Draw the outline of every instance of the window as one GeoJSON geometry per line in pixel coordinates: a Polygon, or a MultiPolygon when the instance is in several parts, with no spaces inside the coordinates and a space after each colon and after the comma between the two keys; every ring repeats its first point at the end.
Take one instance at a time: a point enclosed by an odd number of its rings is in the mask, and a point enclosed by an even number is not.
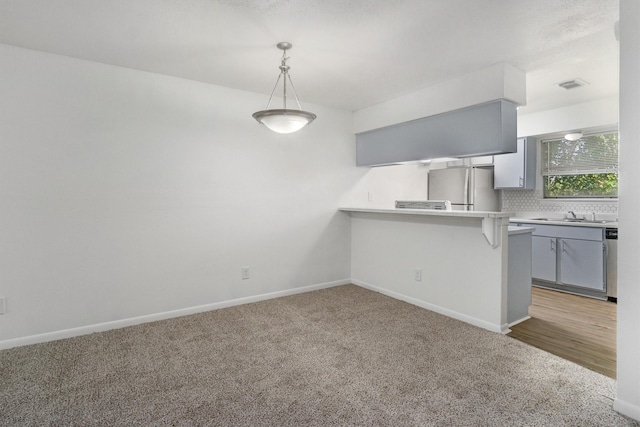
{"type": "Polygon", "coordinates": [[[570,141],[563,139],[544,140],[541,142],[542,154],[541,161],[545,198],[613,198],[618,197],[618,132],[613,132],[587,135],[576,141],[570,141]]]}

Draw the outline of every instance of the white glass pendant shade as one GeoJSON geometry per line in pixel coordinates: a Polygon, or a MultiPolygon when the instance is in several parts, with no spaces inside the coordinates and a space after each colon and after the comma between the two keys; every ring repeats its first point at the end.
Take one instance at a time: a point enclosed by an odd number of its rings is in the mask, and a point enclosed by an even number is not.
{"type": "Polygon", "coordinates": [[[583,137],[583,133],[581,132],[577,132],[575,133],[569,133],[564,136],[564,140],[565,139],[569,141],[576,141],[582,138],[583,137]]]}
{"type": "Polygon", "coordinates": [[[264,125],[271,130],[278,133],[286,134],[295,132],[301,129],[305,126],[313,121],[317,116],[312,113],[300,110],[282,109],[272,109],[270,110],[264,110],[257,112],[252,115],[258,122],[264,125]]]}
{"type": "Polygon", "coordinates": [[[301,129],[316,119],[316,115],[312,113],[302,110],[293,83],[289,74],[289,67],[286,63],[287,59],[286,52],[293,46],[287,42],[281,42],[276,46],[283,51],[280,68],[280,74],[272,92],[267,105],[267,109],[259,111],[253,114],[252,117],[271,130],[275,132],[284,134],[293,133],[301,129]],[[279,109],[269,109],[270,104],[278,84],[282,80],[283,87],[283,108],[279,109]],[[292,89],[299,109],[291,109],[287,108],[287,93],[288,85],[292,89]]]}

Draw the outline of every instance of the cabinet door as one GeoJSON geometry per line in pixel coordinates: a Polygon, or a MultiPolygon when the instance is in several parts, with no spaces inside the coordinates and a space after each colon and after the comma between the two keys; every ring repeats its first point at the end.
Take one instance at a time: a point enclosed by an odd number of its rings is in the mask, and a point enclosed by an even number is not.
{"type": "Polygon", "coordinates": [[[552,237],[534,236],[532,238],[532,277],[536,279],[542,280],[555,283],[557,278],[556,273],[556,259],[557,239],[552,237]]]}
{"type": "Polygon", "coordinates": [[[561,253],[560,258],[560,275],[559,282],[563,284],[599,290],[605,290],[604,263],[604,247],[602,241],[593,241],[570,239],[558,239],[559,249],[561,253]]]}
{"type": "Polygon", "coordinates": [[[517,153],[502,154],[494,156],[494,188],[524,188],[525,184],[525,139],[520,137],[517,141],[517,153]]]}

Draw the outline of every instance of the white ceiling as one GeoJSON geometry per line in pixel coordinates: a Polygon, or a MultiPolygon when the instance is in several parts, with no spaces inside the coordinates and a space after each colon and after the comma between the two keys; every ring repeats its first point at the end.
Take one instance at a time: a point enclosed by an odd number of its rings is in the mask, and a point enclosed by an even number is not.
{"type": "Polygon", "coordinates": [[[618,19],[618,0],[202,0],[0,0],[0,43],[18,46],[261,93],[269,94],[277,77],[281,52],[274,46],[281,41],[291,41],[291,75],[303,105],[310,102],[351,110],[359,109],[500,62],[506,62],[526,72],[528,97],[526,113],[618,95],[618,44],[614,36],[614,24],[618,19]],[[568,91],[553,84],[578,77],[588,82],[588,86],[568,91]]]}

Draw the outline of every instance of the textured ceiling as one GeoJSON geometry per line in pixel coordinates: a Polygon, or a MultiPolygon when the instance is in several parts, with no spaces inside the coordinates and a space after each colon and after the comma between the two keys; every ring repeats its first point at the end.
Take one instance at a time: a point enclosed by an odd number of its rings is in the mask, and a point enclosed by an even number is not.
{"type": "Polygon", "coordinates": [[[291,75],[303,105],[310,102],[351,110],[359,109],[500,62],[507,62],[527,73],[528,112],[572,104],[618,94],[618,46],[613,29],[618,16],[618,0],[370,0],[366,1],[318,0],[0,0],[0,43],[18,46],[266,94],[270,92],[278,73],[280,53],[274,46],[281,41],[291,41],[291,75]],[[589,82],[588,86],[569,91],[555,87],[555,83],[577,77],[589,82]]]}

